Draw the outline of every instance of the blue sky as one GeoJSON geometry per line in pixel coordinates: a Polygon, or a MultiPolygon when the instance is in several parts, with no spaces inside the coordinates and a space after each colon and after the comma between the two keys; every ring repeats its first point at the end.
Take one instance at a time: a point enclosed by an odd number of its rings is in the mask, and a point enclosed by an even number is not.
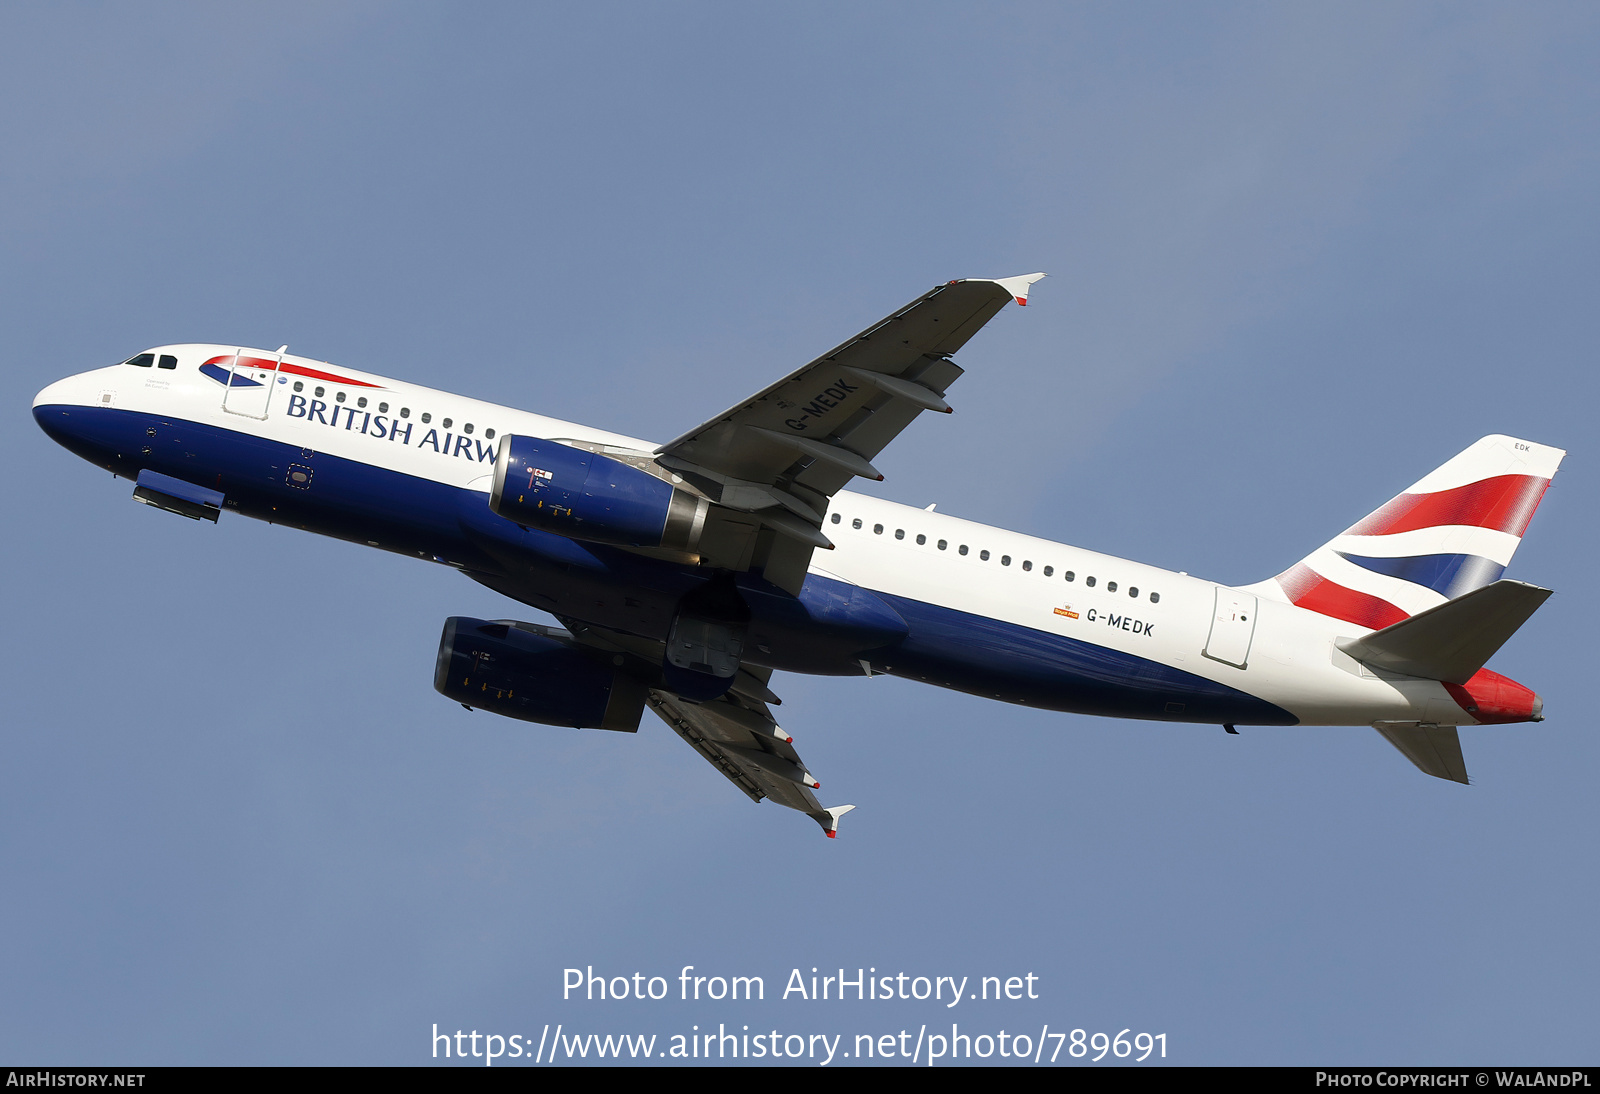
{"type": "Polygon", "coordinates": [[[959,1020],[964,1028],[1164,1031],[1176,1063],[1548,1063],[1592,1058],[1597,1001],[1593,668],[1600,13],[1585,4],[1027,5],[13,5],[0,12],[0,308],[13,362],[3,373],[7,511],[0,858],[0,1058],[33,1063],[414,1063],[429,1060],[431,1027],[537,1035],[541,1026],[667,1035],[722,1023],[854,1036],[959,1020]],[[465,712],[430,689],[437,631],[448,614],[542,618],[441,569],[237,518],[202,526],[129,503],[130,488],[53,446],[27,412],[39,387],[161,342],[213,340],[274,347],[664,441],[943,280],[1051,272],[964,350],[953,418],[920,421],[879,459],[881,495],[1237,584],[1273,574],[1482,435],[1507,432],[1572,450],[1508,575],[1558,592],[1492,664],[1545,696],[1544,724],[1463,730],[1472,788],[1424,778],[1371,730],[1155,726],[1021,710],[899,681],[776,678],[785,724],[833,799],[858,803],[834,842],[785,810],[752,805],[654,721],[634,737],[543,728],[465,712]],[[951,1013],[924,1003],[805,1004],[774,999],[793,967],[1037,977],[1041,998],[951,1013]],[[762,1004],[563,1003],[562,968],[592,965],[609,973],[763,975],[762,1004]]]}

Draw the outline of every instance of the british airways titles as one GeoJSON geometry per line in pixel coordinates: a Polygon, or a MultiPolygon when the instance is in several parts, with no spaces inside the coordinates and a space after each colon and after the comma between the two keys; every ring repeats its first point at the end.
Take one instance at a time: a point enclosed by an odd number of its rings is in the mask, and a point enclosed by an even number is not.
{"type": "Polygon", "coordinates": [[[417,448],[430,448],[443,455],[461,457],[478,462],[496,462],[496,447],[493,442],[445,431],[441,440],[439,429],[430,426],[413,445],[412,434],[415,423],[336,403],[331,405],[321,400],[298,395],[290,395],[286,417],[301,418],[333,428],[340,427],[340,412],[344,411],[343,429],[380,439],[386,439],[417,448]]]}

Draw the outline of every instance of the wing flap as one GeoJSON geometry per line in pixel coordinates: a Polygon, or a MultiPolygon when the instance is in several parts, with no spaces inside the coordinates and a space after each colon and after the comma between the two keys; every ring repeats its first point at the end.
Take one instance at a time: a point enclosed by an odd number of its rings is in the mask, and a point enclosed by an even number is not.
{"type": "Polygon", "coordinates": [[[682,707],[690,706],[665,693],[652,690],[647,701],[651,708],[666,724],[752,800],[759,803],[767,795],[762,786],[738,765],[725,756],[719,747],[708,736],[699,720],[692,720],[682,715],[682,707]]]}

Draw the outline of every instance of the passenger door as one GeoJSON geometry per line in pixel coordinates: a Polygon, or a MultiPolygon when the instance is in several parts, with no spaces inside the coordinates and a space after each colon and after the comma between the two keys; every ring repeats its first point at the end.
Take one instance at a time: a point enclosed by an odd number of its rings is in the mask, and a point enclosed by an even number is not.
{"type": "Polygon", "coordinates": [[[1253,595],[1218,586],[1215,590],[1214,612],[1208,639],[1202,654],[1210,658],[1242,669],[1246,667],[1256,620],[1257,598],[1253,595]]]}
{"type": "Polygon", "coordinates": [[[225,412],[259,420],[267,419],[283,355],[281,351],[271,359],[248,357],[237,350],[232,357],[219,362],[219,366],[226,375],[222,406],[225,412]]]}

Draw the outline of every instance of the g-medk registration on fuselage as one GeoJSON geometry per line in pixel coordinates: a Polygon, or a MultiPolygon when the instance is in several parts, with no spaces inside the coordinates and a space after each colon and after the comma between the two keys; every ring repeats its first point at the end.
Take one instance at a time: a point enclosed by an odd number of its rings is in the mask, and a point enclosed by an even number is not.
{"type": "Polygon", "coordinates": [[[1485,437],[1274,578],[1237,588],[842,490],[854,477],[883,478],[870,462],[923,411],[949,412],[944,393],[962,373],[952,356],[1011,299],[1023,304],[1038,275],[942,284],[833,350],[664,446],[275,351],[198,344],[167,345],[48,386],[34,401],[41,428],[73,453],[136,482],[134,499],[185,516],[215,521],[224,509],[452,566],[491,589],[554,616],[563,626],[457,617],[446,620],[433,684],[461,705],[549,725],[637,731],[646,705],[754,801],[766,798],[814,817],[831,837],[846,806],[822,807],[816,781],[772,713],[771,673],[892,674],[992,698],[1059,711],[1218,725],[1372,725],[1426,774],[1467,782],[1456,726],[1541,720],[1542,703],[1532,691],[1482,666],[1550,593],[1501,576],[1565,452],[1505,436],[1485,437]]]}

